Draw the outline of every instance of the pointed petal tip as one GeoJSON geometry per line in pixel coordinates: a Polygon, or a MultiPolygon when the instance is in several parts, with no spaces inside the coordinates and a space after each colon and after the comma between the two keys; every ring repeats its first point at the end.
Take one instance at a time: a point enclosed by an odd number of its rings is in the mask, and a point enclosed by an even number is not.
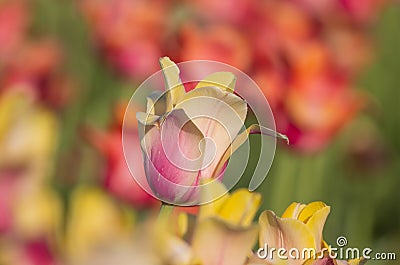
{"type": "Polygon", "coordinates": [[[284,134],[277,132],[277,138],[285,141],[287,145],[290,145],[290,141],[288,137],[284,134]]]}

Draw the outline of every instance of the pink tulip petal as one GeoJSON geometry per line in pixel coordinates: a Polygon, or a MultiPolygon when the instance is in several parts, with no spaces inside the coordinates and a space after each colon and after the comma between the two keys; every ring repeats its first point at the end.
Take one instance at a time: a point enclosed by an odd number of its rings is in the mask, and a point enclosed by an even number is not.
{"type": "MultiPolygon", "coordinates": [[[[162,126],[147,126],[145,136],[141,139],[142,143],[142,150],[145,151],[144,158],[145,164],[146,176],[151,187],[157,197],[171,203],[185,202],[195,190],[198,184],[198,169],[201,167],[203,150],[201,149],[202,145],[200,144],[203,139],[203,135],[193,122],[191,122],[183,110],[179,109],[175,109],[164,117],[160,123],[162,126]]],[[[143,127],[138,129],[143,131],[143,127]]]]}

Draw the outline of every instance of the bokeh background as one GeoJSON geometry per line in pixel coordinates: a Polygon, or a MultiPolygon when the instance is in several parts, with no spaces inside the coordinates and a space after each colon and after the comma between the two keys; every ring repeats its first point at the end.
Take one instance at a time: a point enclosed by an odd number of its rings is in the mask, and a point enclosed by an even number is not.
{"type": "MultiPolygon", "coordinates": [[[[137,86],[148,76],[158,70],[158,58],[167,55],[176,62],[197,59],[211,59],[231,64],[251,76],[264,92],[274,113],[278,130],[289,135],[291,146],[279,145],[271,171],[259,191],[263,194],[263,209],[272,209],[279,215],[293,201],[304,202],[322,200],[333,207],[324,232],[327,242],[334,244],[338,236],[346,236],[350,246],[400,254],[400,122],[399,118],[400,80],[400,8],[399,3],[381,0],[263,0],[219,0],[148,0],[1,0],[0,5],[0,264],[88,264],[87,259],[96,264],[96,253],[103,251],[107,243],[123,244],[137,225],[158,209],[159,205],[137,186],[127,170],[121,148],[121,126],[125,105],[137,86]]],[[[250,165],[238,186],[246,186],[257,158],[257,136],[251,139],[253,151],[250,165]]],[[[398,261],[378,262],[368,264],[397,264],[398,261]]]]}

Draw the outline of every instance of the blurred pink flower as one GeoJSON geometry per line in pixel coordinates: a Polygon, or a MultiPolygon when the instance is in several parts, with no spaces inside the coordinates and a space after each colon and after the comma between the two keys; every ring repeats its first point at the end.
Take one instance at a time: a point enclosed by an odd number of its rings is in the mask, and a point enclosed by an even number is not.
{"type": "Polygon", "coordinates": [[[192,23],[187,23],[181,30],[182,46],[180,50],[180,57],[181,61],[194,60],[214,60],[229,64],[243,71],[249,71],[252,61],[252,53],[249,41],[242,32],[233,27],[221,24],[212,25],[205,27],[192,23]]]}
{"type": "Polygon", "coordinates": [[[251,42],[253,43],[256,55],[256,59],[267,60],[275,56],[279,56],[280,53],[284,53],[288,46],[295,45],[309,38],[314,34],[315,26],[312,22],[312,20],[299,6],[289,1],[284,1],[275,0],[259,2],[257,8],[257,12],[252,22],[252,26],[248,30],[250,33],[251,42]]]}
{"type": "MultiPolygon", "coordinates": [[[[113,195],[119,199],[137,208],[144,208],[156,206],[157,202],[154,198],[144,191],[136,182],[130,172],[125,160],[122,148],[122,134],[120,129],[114,129],[106,133],[91,129],[86,132],[88,140],[99,150],[106,160],[106,173],[103,184],[106,189],[113,195]]],[[[139,159],[141,155],[141,150],[138,150],[137,154],[139,159]]]]}
{"type": "Polygon", "coordinates": [[[28,265],[51,265],[60,264],[55,255],[54,245],[50,244],[45,238],[40,238],[35,240],[23,241],[9,238],[8,244],[0,249],[0,261],[5,265],[21,264],[28,265]]]}
{"type": "Polygon", "coordinates": [[[0,65],[7,61],[11,56],[21,44],[24,39],[26,29],[28,25],[28,8],[26,2],[13,0],[13,1],[8,0],[6,1],[1,1],[0,6],[0,65]]]}
{"type": "Polygon", "coordinates": [[[111,1],[83,0],[81,6],[84,14],[88,21],[89,27],[93,32],[94,40],[106,59],[124,76],[136,79],[143,79],[157,70],[157,59],[162,55],[162,50],[161,41],[163,40],[167,23],[167,18],[168,2],[159,0],[146,1],[140,0],[115,0],[111,1]]]}
{"type": "MultiPolygon", "coordinates": [[[[103,155],[106,160],[106,171],[103,183],[104,187],[113,195],[119,199],[137,208],[151,208],[157,205],[159,202],[141,188],[134,179],[130,172],[125,159],[122,146],[122,126],[126,105],[125,103],[120,103],[115,108],[113,123],[109,130],[105,132],[88,127],[84,131],[84,137],[103,155]]],[[[132,133],[124,137],[138,137],[136,127],[132,133]]],[[[140,161],[141,155],[141,150],[137,150],[135,153],[140,161]]]]}
{"type": "Polygon", "coordinates": [[[218,1],[208,0],[195,0],[193,1],[186,1],[191,5],[192,5],[197,12],[197,15],[205,17],[208,21],[219,21],[242,25],[252,20],[252,16],[256,5],[256,0],[222,0],[218,1]],[[207,10],[207,12],[204,11],[207,10]]]}
{"type": "Polygon", "coordinates": [[[59,43],[52,39],[45,39],[34,42],[26,42],[16,51],[13,58],[4,66],[4,70],[0,76],[0,89],[12,89],[16,87],[27,90],[27,92],[34,96],[36,100],[43,102],[54,108],[60,108],[66,105],[69,101],[72,95],[75,84],[73,83],[72,79],[61,71],[61,66],[63,62],[63,54],[59,43]]]}
{"type": "Polygon", "coordinates": [[[165,53],[177,61],[198,60],[215,60],[229,64],[249,74],[259,85],[269,101],[283,128],[292,128],[293,137],[303,143],[293,146],[302,150],[320,150],[334,138],[340,130],[356,113],[362,100],[351,85],[365,65],[370,61],[373,55],[367,29],[389,1],[383,0],[367,0],[361,3],[356,0],[287,0],[255,1],[233,0],[209,1],[211,0],[177,1],[183,5],[174,5],[169,1],[153,0],[147,2],[143,0],[83,0],[81,6],[97,45],[103,56],[117,72],[136,81],[141,80],[158,70],[156,59],[165,53]],[[325,104],[329,97],[310,100],[310,90],[318,94],[328,90],[332,95],[329,105],[343,97],[345,108],[350,111],[346,118],[340,112],[319,116],[329,117],[330,121],[320,121],[324,123],[312,129],[304,127],[306,108],[318,113],[326,113],[325,104]],[[299,98],[304,105],[312,102],[313,106],[307,107],[297,103],[293,107],[291,98],[299,98]],[[301,114],[294,114],[295,110],[301,110],[301,114]],[[298,89],[299,86],[314,89],[298,89]]]}
{"type": "Polygon", "coordinates": [[[7,232],[12,226],[13,219],[12,216],[12,202],[15,195],[16,182],[17,182],[15,174],[12,170],[4,168],[0,168],[0,234],[7,232]]]}
{"type": "Polygon", "coordinates": [[[377,15],[380,11],[388,2],[387,0],[366,0],[362,1],[352,0],[340,0],[338,1],[341,6],[348,14],[354,20],[359,23],[363,24],[370,22],[375,19],[377,15]]]}
{"type": "Polygon", "coordinates": [[[357,76],[361,70],[362,70],[372,61],[373,53],[373,46],[370,42],[365,34],[361,31],[354,28],[346,27],[348,28],[339,28],[331,29],[330,34],[326,36],[327,47],[331,52],[337,66],[345,72],[352,76],[357,76]]]}
{"type": "Polygon", "coordinates": [[[317,151],[326,146],[332,138],[339,130],[351,120],[363,104],[363,98],[349,86],[348,81],[339,76],[329,74],[325,74],[306,81],[301,81],[292,83],[285,100],[284,105],[284,110],[286,118],[277,118],[279,129],[286,133],[291,141],[291,145],[301,150],[310,152],[317,151]]]}
{"type": "Polygon", "coordinates": [[[129,77],[141,79],[144,79],[151,74],[155,72],[158,67],[157,61],[162,55],[161,50],[158,44],[153,41],[145,40],[137,40],[126,47],[122,49],[110,50],[106,51],[106,57],[109,62],[122,74],[129,77]]]}

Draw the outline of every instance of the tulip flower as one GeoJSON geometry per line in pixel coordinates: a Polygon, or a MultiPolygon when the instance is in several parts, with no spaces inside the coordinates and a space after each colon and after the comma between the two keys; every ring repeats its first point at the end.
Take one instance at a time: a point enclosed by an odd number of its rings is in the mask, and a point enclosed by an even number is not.
{"type": "MultiPolygon", "coordinates": [[[[194,227],[189,224],[187,229],[192,235],[189,240],[182,239],[182,234],[176,231],[174,223],[179,223],[179,218],[168,218],[167,226],[158,224],[148,233],[153,237],[154,243],[153,250],[161,260],[160,264],[193,265],[197,264],[212,265],[243,265],[247,259],[256,240],[258,230],[258,226],[253,223],[253,219],[261,203],[261,195],[244,189],[239,189],[232,193],[228,193],[216,200],[208,204],[201,205],[196,220],[194,227]]],[[[206,201],[222,191],[226,191],[225,187],[220,183],[214,182],[202,191],[200,196],[206,201]]],[[[153,254],[147,253],[146,260],[153,254]]],[[[179,226],[185,226],[185,222],[181,222],[179,226]]],[[[181,227],[180,231],[186,231],[181,227]]]]}
{"type": "Polygon", "coordinates": [[[102,54],[113,67],[125,77],[136,79],[144,79],[157,70],[157,60],[162,54],[162,46],[161,41],[166,29],[169,3],[165,1],[156,0],[152,1],[132,0],[117,0],[109,1],[85,0],[80,2],[81,9],[87,21],[96,41],[96,47],[100,47],[102,54]]]}
{"type": "Polygon", "coordinates": [[[114,201],[106,194],[97,188],[82,186],[75,189],[72,194],[70,203],[71,207],[68,218],[65,242],[66,242],[66,252],[69,258],[74,264],[83,260],[108,242],[122,241],[126,239],[132,232],[133,225],[131,221],[131,216],[116,205],[114,201]]]}
{"type": "Polygon", "coordinates": [[[252,61],[252,51],[250,45],[250,43],[242,32],[234,27],[223,25],[225,24],[217,24],[207,27],[203,27],[193,23],[188,23],[181,31],[181,35],[183,40],[183,44],[180,52],[182,61],[197,60],[214,60],[229,64],[243,71],[248,71],[252,61]]]}
{"type": "MultiPolygon", "coordinates": [[[[253,225],[253,219],[261,203],[261,194],[250,192],[245,189],[239,189],[231,194],[227,194],[209,204],[200,206],[200,210],[198,218],[198,224],[194,232],[193,238],[191,243],[194,255],[202,264],[213,265],[243,265],[251,251],[257,236],[258,230],[257,225],[253,225]]],[[[215,189],[223,189],[222,184],[216,182],[207,188],[206,193],[215,192],[215,189]]]]}
{"type": "Polygon", "coordinates": [[[250,133],[262,133],[286,139],[284,136],[269,129],[254,125],[240,133],[247,115],[247,103],[234,93],[235,76],[231,73],[223,72],[212,74],[199,82],[193,90],[186,92],[179,78],[179,69],[167,56],[160,60],[166,84],[166,93],[162,95],[153,95],[148,98],[147,113],[137,112],[146,178],[156,197],[165,202],[172,204],[190,205],[199,204],[198,188],[201,181],[216,179],[220,180],[223,176],[223,170],[230,156],[247,138],[250,133]]]}
{"type": "Polygon", "coordinates": [[[278,126],[282,130],[289,135],[290,139],[293,139],[293,143],[299,150],[308,151],[316,151],[328,144],[330,139],[348,123],[364,105],[364,100],[361,94],[348,87],[348,83],[342,78],[326,73],[305,81],[304,80],[296,81],[288,93],[285,102],[285,108],[287,117],[289,121],[286,125],[278,126]]]}
{"type": "Polygon", "coordinates": [[[332,259],[329,255],[327,245],[322,236],[323,229],[327,218],[330,212],[330,207],[322,202],[313,202],[308,204],[292,203],[286,210],[281,217],[277,217],[273,211],[266,211],[262,213],[259,219],[260,230],[259,241],[259,245],[264,251],[268,251],[273,248],[277,249],[285,249],[287,259],[280,259],[276,252],[272,254],[267,252],[260,254],[265,254],[265,258],[261,259],[259,253],[248,262],[248,265],[264,264],[269,265],[277,264],[296,265],[320,265],[343,264],[363,264],[361,260],[341,261],[332,259]],[[299,255],[293,252],[290,256],[292,249],[298,250],[299,255]],[[307,254],[302,255],[303,252],[307,254]]]}

